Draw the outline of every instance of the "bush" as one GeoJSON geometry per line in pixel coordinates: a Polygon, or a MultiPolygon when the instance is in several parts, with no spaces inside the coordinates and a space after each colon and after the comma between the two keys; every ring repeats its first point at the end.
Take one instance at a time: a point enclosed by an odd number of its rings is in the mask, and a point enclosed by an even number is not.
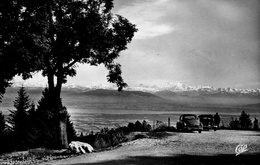
{"type": "Polygon", "coordinates": [[[242,111],[241,115],[239,119],[239,123],[241,128],[244,129],[250,129],[252,126],[252,122],[250,118],[250,115],[246,113],[244,112],[246,111],[242,111]]]}
{"type": "Polygon", "coordinates": [[[250,118],[250,115],[248,114],[244,111],[243,110],[240,116],[238,121],[236,117],[235,121],[232,117],[232,120],[229,124],[230,128],[233,129],[251,129],[252,127],[252,122],[250,118]]]}
{"type": "Polygon", "coordinates": [[[142,131],[147,132],[151,131],[152,129],[151,125],[150,125],[144,120],[143,119],[142,126],[142,131]]]}
{"type": "Polygon", "coordinates": [[[133,140],[141,139],[149,137],[146,135],[142,134],[138,134],[134,136],[133,140]]]}
{"type": "Polygon", "coordinates": [[[137,131],[142,131],[142,126],[141,122],[137,120],[135,123],[134,130],[137,131]]]}
{"type": "Polygon", "coordinates": [[[173,127],[169,127],[165,124],[161,124],[161,125],[157,127],[157,128],[152,131],[154,132],[174,132],[177,130],[173,127]]]}
{"type": "Polygon", "coordinates": [[[78,140],[84,142],[88,143],[94,147],[95,149],[99,149],[116,146],[125,140],[125,135],[121,128],[108,130],[106,127],[103,131],[99,132],[94,135],[89,134],[91,135],[80,137],[78,137],[78,140]],[[104,131],[105,130],[107,131],[104,131]]]}
{"type": "Polygon", "coordinates": [[[129,122],[127,127],[129,131],[130,132],[136,131],[135,130],[135,124],[130,122],[130,124],[129,122]]]}
{"type": "Polygon", "coordinates": [[[235,121],[232,117],[232,120],[229,124],[230,128],[233,129],[239,129],[240,125],[239,127],[239,119],[238,121],[236,117],[235,121]]]}
{"type": "Polygon", "coordinates": [[[141,122],[137,120],[135,123],[135,124],[130,122],[129,124],[128,122],[127,130],[128,128],[128,132],[133,132],[137,131],[148,132],[152,130],[152,128],[150,124],[148,124],[144,119],[142,123],[141,122]]]}
{"type": "MultiPolygon", "coordinates": [[[[90,134],[86,136],[81,136],[77,137],[77,140],[80,141],[88,143],[94,147],[96,149],[102,149],[104,148],[116,146],[123,142],[124,142],[127,140],[126,135],[127,135],[132,132],[139,131],[150,131],[151,129],[151,125],[147,124],[147,123],[145,120],[141,123],[140,121],[136,121],[135,124],[130,122],[127,126],[125,126],[119,127],[115,129],[111,128],[113,129],[104,128],[95,134],[90,134]]],[[[139,135],[135,138],[140,138],[139,135]]]]}

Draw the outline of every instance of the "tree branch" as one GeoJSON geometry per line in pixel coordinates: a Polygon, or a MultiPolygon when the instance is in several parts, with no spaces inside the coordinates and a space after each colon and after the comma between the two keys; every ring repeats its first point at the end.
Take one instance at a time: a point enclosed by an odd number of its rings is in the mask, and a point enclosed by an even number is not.
{"type": "Polygon", "coordinates": [[[73,61],[63,68],[66,69],[64,70],[68,69],[78,62],[78,59],[74,59],[73,61]]]}

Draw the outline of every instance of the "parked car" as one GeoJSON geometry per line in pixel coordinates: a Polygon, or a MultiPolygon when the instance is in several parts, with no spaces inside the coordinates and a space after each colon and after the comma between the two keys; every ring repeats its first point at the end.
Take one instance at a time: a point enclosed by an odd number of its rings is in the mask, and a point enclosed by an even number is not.
{"type": "Polygon", "coordinates": [[[177,130],[182,131],[198,131],[200,134],[203,129],[202,123],[200,121],[197,115],[193,114],[184,114],[180,116],[179,120],[176,125],[177,126],[177,130]]]}
{"type": "Polygon", "coordinates": [[[202,114],[204,115],[199,115],[200,122],[202,123],[203,127],[204,130],[208,130],[213,129],[215,132],[217,128],[217,127],[214,122],[214,116],[210,114],[202,114]]]}

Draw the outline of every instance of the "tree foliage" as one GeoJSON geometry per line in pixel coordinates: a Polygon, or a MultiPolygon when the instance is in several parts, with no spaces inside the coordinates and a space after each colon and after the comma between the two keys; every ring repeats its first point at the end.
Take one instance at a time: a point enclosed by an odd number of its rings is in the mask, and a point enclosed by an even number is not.
{"type": "MultiPolygon", "coordinates": [[[[70,119],[70,116],[67,111],[66,107],[62,106],[58,109],[62,109],[62,112],[61,110],[57,110],[51,106],[54,104],[54,100],[51,99],[49,90],[47,88],[43,91],[42,96],[43,97],[39,100],[37,108],[32,117],[34,128],[34,136],[36,140],[36,146],[43,146],[47,147],[56,148],[60,147],[59,140],[59,134],[56,134],[60,131],[59,130],[58,126],[60,121],[65,119],[66,117],[66,123],[68,139],[69,142],[73,140],[76,136],[76,132],[74,128],[73,124],[70,119]]],[[[62,105],[61,103],[58,105],[62,105]]]]}
{"type": "Polygon", "coordinates": [[[4,135],[5,129],[6,128],[4,114],[3,116],[2,112],[0,112],[0,140],[3,135],[4,135]]]}
{"type": "Polygon", "coordinates": [[[24,127],[24,123],[25,124],[28,117],[28,113],[27,111],[29,110],[31,102],[30,104],[30,101],[29,96],[26,92],[24,88],[25,87],[21,87],[17,93],[18,93],[18,95],[13,103],[14,103],[15,110],[10,110],[9,120],[8,121],[12,126],[12,130],[15,132],[20,130],[23,129],[18,127],[24,127]]]}
{"type": "Polygon", "coordinates": [[[237,117],[234,121],[233,117],[232,120],[229,124],[230,128],[235,129],[251,129],[252,127],[252,122],[250,118],[250,115],[248,114],[244,111],[242,111],[238,121],[237,117]]]}
{"type": "Polygon", "coordinates": [[[25,79],[32,77],[32,73],[42,71],[42,75],[48,77],[48,86],[50,90],[56,91],[59,97],[62,84],[66,82],[68,76],[75,76],[77,64],[86,64],[95,65],[103,64],[109,71],[107,78],[108,82],[116,83],[120,90],[126,85],[121,76],[120,64],[113,61],[119,56],[120,52],[126,49],[128,43],[132,40],[134,33],[138,30],[127,19],[119,15],[114,15],[111,11],[113,7],[113,0],[14,0],[1,0],[0,5],[0,93],[3,94],[7,86],[9,86],[12,79],[15,75],[20,75],[25,79]],[[56,87],[54,84],[54,78],[56,78],[56,87]]]}
{"type": "Polygon", "coordinates": [[[244,129],[250,129],[252,126],[252,122],[250,118],[250,115],[248,114],[244,111],[243,112],[242,110],[241,115],[239,118],[239,123],[241,128],[244,129]]]}
{"type": "Polygon", "coordinates": [[[15,110],[10,110],[9,120],[8,121],[11,125],[11,129],[13,133],[15,141],[15,144],[20,146],[17,148],[27,146],[27,142],[30,140],[28,136],[29,132],[29,124],[28,111],[31,106],[31,102],[29,96],[26,92],[24,88],[25,87],[21,87],[17,93],[18,93],[18,95],[15,100],[14,103],[15,110]]]}
{"type": "MultiPolygon", "coordinates": [[[[121,65],[114,61],[119,57],[121,51],[125,50],[132,39],[137,29],[125,18],[119,15],[112,14],[113,0],[16,0],[1,0],[0,5],[0,100],[6,88],[11,85],[11,81],[15,75],[21,76],[25,79],[32,77],[33,73],[40,72],[48,79],[48,97],[43,105],[39,106],[39,111],[49,109],[43,114],[55,121],[67,116],[66,110],[63,106],[60,97],[62,85],[67,82],[67,76],[76,76],[76,69],[79,64],[87,64],[96,66],[102,64],[108,69],[108,73],[107,78],[108,82],[115,83],[118,87],[119,91],[127,85],[121,76],[121,65]]],[[[60,130],[56,130],[56,135],[60,130]]]]}
{"type": "Polygon", "coordinates": [[[4,152],[8,152],[6,151],[10,150],[11,146],[10,148],[10,137],[8,140],[8,134],[7,132],[9,131],[6,131],[6,124],[4,116],[1,111],[0,114],[0,147],[1,145],[0,150],[0,154],[4,152]]]}

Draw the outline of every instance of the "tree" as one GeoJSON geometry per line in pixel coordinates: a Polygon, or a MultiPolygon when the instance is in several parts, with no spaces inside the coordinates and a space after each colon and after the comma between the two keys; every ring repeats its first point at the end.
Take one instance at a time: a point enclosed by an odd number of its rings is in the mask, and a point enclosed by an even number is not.
{"type": "Polygon", "coordinates": [[[142,131],[151,131],[151,125],[146,122],[148,121],[143,120],[142,125],[142,131]]]}
{"type": "Polygon", "coordinates": [[[5,119],[3,114],[2,113],[1,111],[0,114],[0,140],[1,138],[4,134],[6,125],[5,124],[5,119]]]}
{"type": "Polygon", "coordinates": [[[59,134],[57,134],[59,127],[58,127],[60,123],[58,122],[63,118],[67,118],[66,123],[64,123],[67,129],[68,130],[65,130],[68,137],[65,140],[69,142],[75,138],[76,136],[76,132],[74,129],[73,124],[70,119],[70,115],[67,112],[66,107],[60,107],[61,110],[62,108],[63,113],[61,116],[60,111],[53,109],[52,105],[53,103],[50,96],[49,90],[46,88],[42,93],[42,98],[39,100],[38,105],[36,110],[33,110],[33,106],[30,111],[33,128],[33,136],[36,140],[35,145],[37,147],[46,146],[44,147],[58,148],[59,146],[59,134]]]}
{"type": "Polygon", "coordinates": [[[247,129],[251,128],[252,124],[252,122],[250,118],[250,115],[248,114],[244,111],[243,112],[242,110],[241,115],[239,118],[239,123],[242,129],[247,129]]]}
{"type": "Polygon", "coordinates": [[[239,127],[239,121],[236,117],[234,121],[234,119],[233,116],[232,119],[229,124],[230,128],[234,129],[238,129],[239,127]]]}
{"type": "Polygon", "coordinates": [[[17,145],[19,145],[18,148],[25,147],[27,147],[27,143],[29,140],[28,135],[29,131],[28,116],[28,111],[31,106],[29,96],[26,92],[24,88],[25,87],[21,87],[17,93],[18,93],[18,95],[15,100],[14,103],[15,110],[10,110],[9,120],[8,121],[12,126],[12,128],[11,129],[14,135],[15,143],[17,145]]]}
{"type": "Polygon", "coordinates": [[[3,116],[2,112],[0,112],[0,147],[1,145],[0,150],[0,154],[4,152],[8,151],[9,148],[11,148],[9,144],[10,144],[10,138],[8,138],[6,129],[6,125],[4,115],[3,116]]]}
{"type": "Polygon", "coordinates": [[[102,64],[108,69],[107,81],[117,84],[119,91],[127,85],[121,76],[121,66],[114,61],[119,56],[120,52],[126,49],[128,43],[130,43],[137,29],[125,18],[119,15],[112,14],[113,0],[12,0],[1,0],[0,5],[0,94],[4,93],[6,87],[11,85],[12,78],[16,75],[20,75],[25,79],[32,77],[32,73],[41,71],[43,76],[47,77],[48,81],[48,89],[50,93],[51,100],[53,101],[52,108],[58,111],[62,110],[61,106],[60,95],[62,86],[67,80],[67,76],[75,76],[77,64],[88,64],[96,66],[102,64]]]}
{"type": "Polygon", "coordinates": [[[142,131],[142,125],[140,121],[138,119],[135,123],[135,131],[142,131]]]}

